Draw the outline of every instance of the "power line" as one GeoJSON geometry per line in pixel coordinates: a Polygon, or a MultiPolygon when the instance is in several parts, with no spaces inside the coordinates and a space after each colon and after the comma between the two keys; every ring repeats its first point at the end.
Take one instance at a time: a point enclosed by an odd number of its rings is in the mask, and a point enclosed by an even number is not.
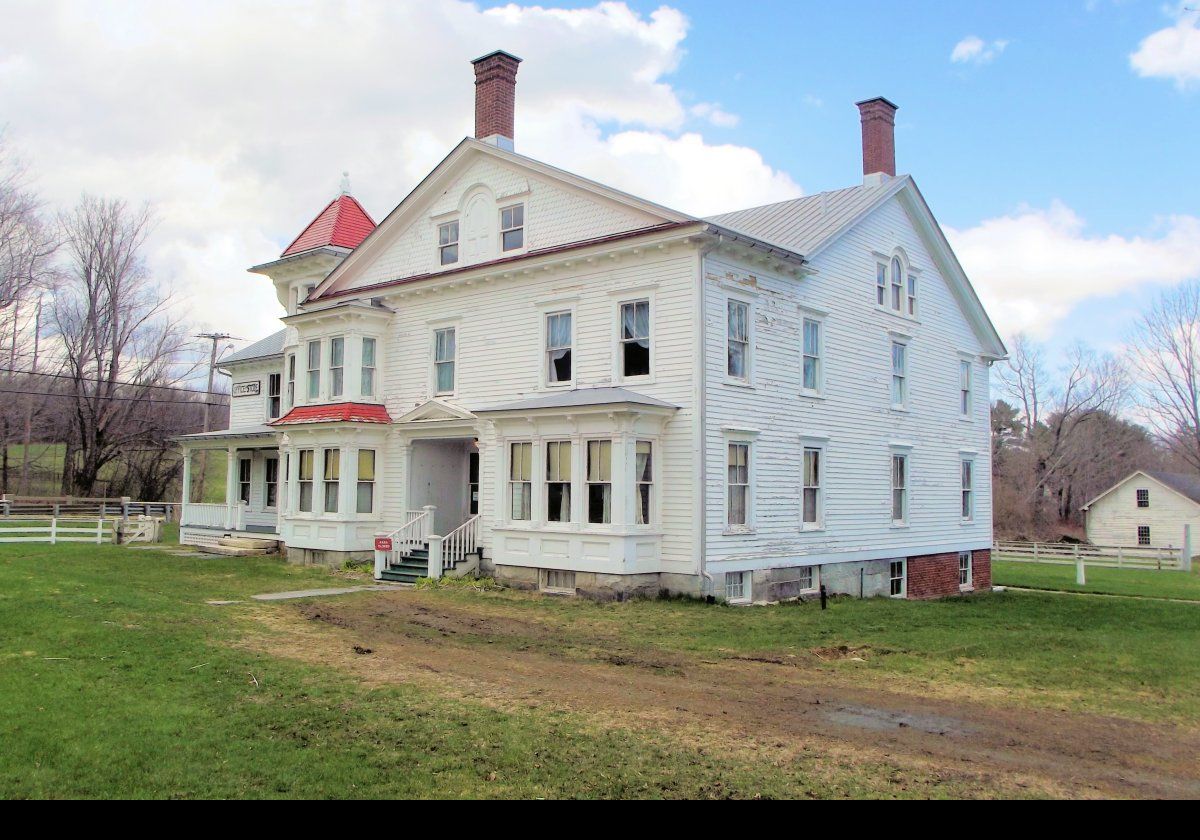
{"type": "MultiPolygon", "coordinates": [[[[130,387],[179,391],[201,395],[214,396],[229,396],[228,392],[205,391],[181,386],[157,385],[118,380],[114,380],[111,384],[130,387]]],[[[61,374],[46,372],[33,372],[10,368],[0,367],[0,372],[20,374],[41,377],[50,377],[75,381],[98,382],[109,383],[109,380],[95,377],[76,376],[68,374],[61,374]]]]}
{"type": "MultiPolygon", "coordinates": [[[[223,406],[225,403],[214,403],[206,401],[169,400],[150,398],[126,397],[91,395],[82,395],[86,398],[94,398],[102,400],[138,402],[142,403],[196,406],[223,406]]],[[[5,393],[65,399],[79,399],[81,395],[0,388],[0,393],[5,393]]]]}

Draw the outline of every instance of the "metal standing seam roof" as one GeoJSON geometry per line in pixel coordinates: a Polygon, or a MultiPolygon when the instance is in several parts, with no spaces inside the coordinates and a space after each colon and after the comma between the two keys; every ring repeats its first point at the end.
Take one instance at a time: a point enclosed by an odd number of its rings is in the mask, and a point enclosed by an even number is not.
{"type": "Polygon", "coordinates": [[[482,407],[472,411],[476,413],[581,407],[617,404],[631,404],[662,408],[676,409],[678,406],[622,388],[610,387],[599,387],[569,390],[504,404],[482,407]]]}
{"type": "Polygon", "coordinates": [[[274,356],[282,354],[283,346],[286,330],[280,330],[220,360],[217,365],[221,366],[231,362],[235,363],[274,356]]]}
{"type": "Polygon", "coordinates": [[[854,219],[871,207],[887,193],[896,191],[908,176],[901,176],[876,185],[861,185],[709,217],[705,221],[735,230],[777,246],[807,256],[854,219]]]}

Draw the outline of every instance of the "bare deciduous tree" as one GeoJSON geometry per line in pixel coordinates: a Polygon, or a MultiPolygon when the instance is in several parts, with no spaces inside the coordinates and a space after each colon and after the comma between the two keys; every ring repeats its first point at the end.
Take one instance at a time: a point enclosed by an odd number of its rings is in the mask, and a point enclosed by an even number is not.
{"type": "Polygon", "coordinates": [[[1191,281],[1163,293],[1137,322],[1131,344],[1131,356],[1139,372],[1138,399],[1141,409],[1155,432],[1194,470],[1200,470],[1200,282],[1191,281]]]}
{"type": "Polygon", "coordinates": [[[74,210],[59,217],[69,263],[63,283],[53,299],[52,318],[63,356],[63,372],[69,379],[73,432],[64,461],[63,492],[92,495],[103,469],[130,448],[165,445],[165,436],[178,430],[177,426],[166,427],[164,412],[147,410],[165,397],[161,386],[177,386],[192,375],[195,363],[183,322],[168,314],[169,297],[152,281],[140,252],[152,225],[151,209],[85,195],[74,210]]]}

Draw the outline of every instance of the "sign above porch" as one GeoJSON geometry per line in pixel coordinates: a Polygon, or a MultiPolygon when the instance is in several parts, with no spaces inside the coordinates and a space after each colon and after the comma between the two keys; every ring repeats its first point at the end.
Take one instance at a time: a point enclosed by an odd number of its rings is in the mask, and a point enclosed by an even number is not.
{"type": "Polygon", "coordinates": [[[232,386],[232,397],[258,396],[261,392],[261,382],[257,380],[248,382],[236,383],[232,386]]]}

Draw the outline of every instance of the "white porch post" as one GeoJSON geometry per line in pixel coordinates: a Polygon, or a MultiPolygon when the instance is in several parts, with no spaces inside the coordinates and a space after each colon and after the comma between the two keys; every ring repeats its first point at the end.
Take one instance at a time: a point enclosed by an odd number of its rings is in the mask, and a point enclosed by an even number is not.
{"type": "Polygon", "coordinates": [[[237,489],[237,451],[236,446],[230,445],[227,450],[228,454],[226,485],[226,507],[225,528],[234,528],[235,506],[238,502],[237,489]]]}
{"type": "Polygon", "coordinates": [[[443,537],[435,534],[431,534],[428,539],[428,578],[437,579],[442,576],[443,566],[443,537]]]}
{"type": "Polygon", "coordinates": [[[189,504],[191,500],[192,457],[191,448],[183,447],[182,492],[181,504],[185,506],[189,504]]]}

